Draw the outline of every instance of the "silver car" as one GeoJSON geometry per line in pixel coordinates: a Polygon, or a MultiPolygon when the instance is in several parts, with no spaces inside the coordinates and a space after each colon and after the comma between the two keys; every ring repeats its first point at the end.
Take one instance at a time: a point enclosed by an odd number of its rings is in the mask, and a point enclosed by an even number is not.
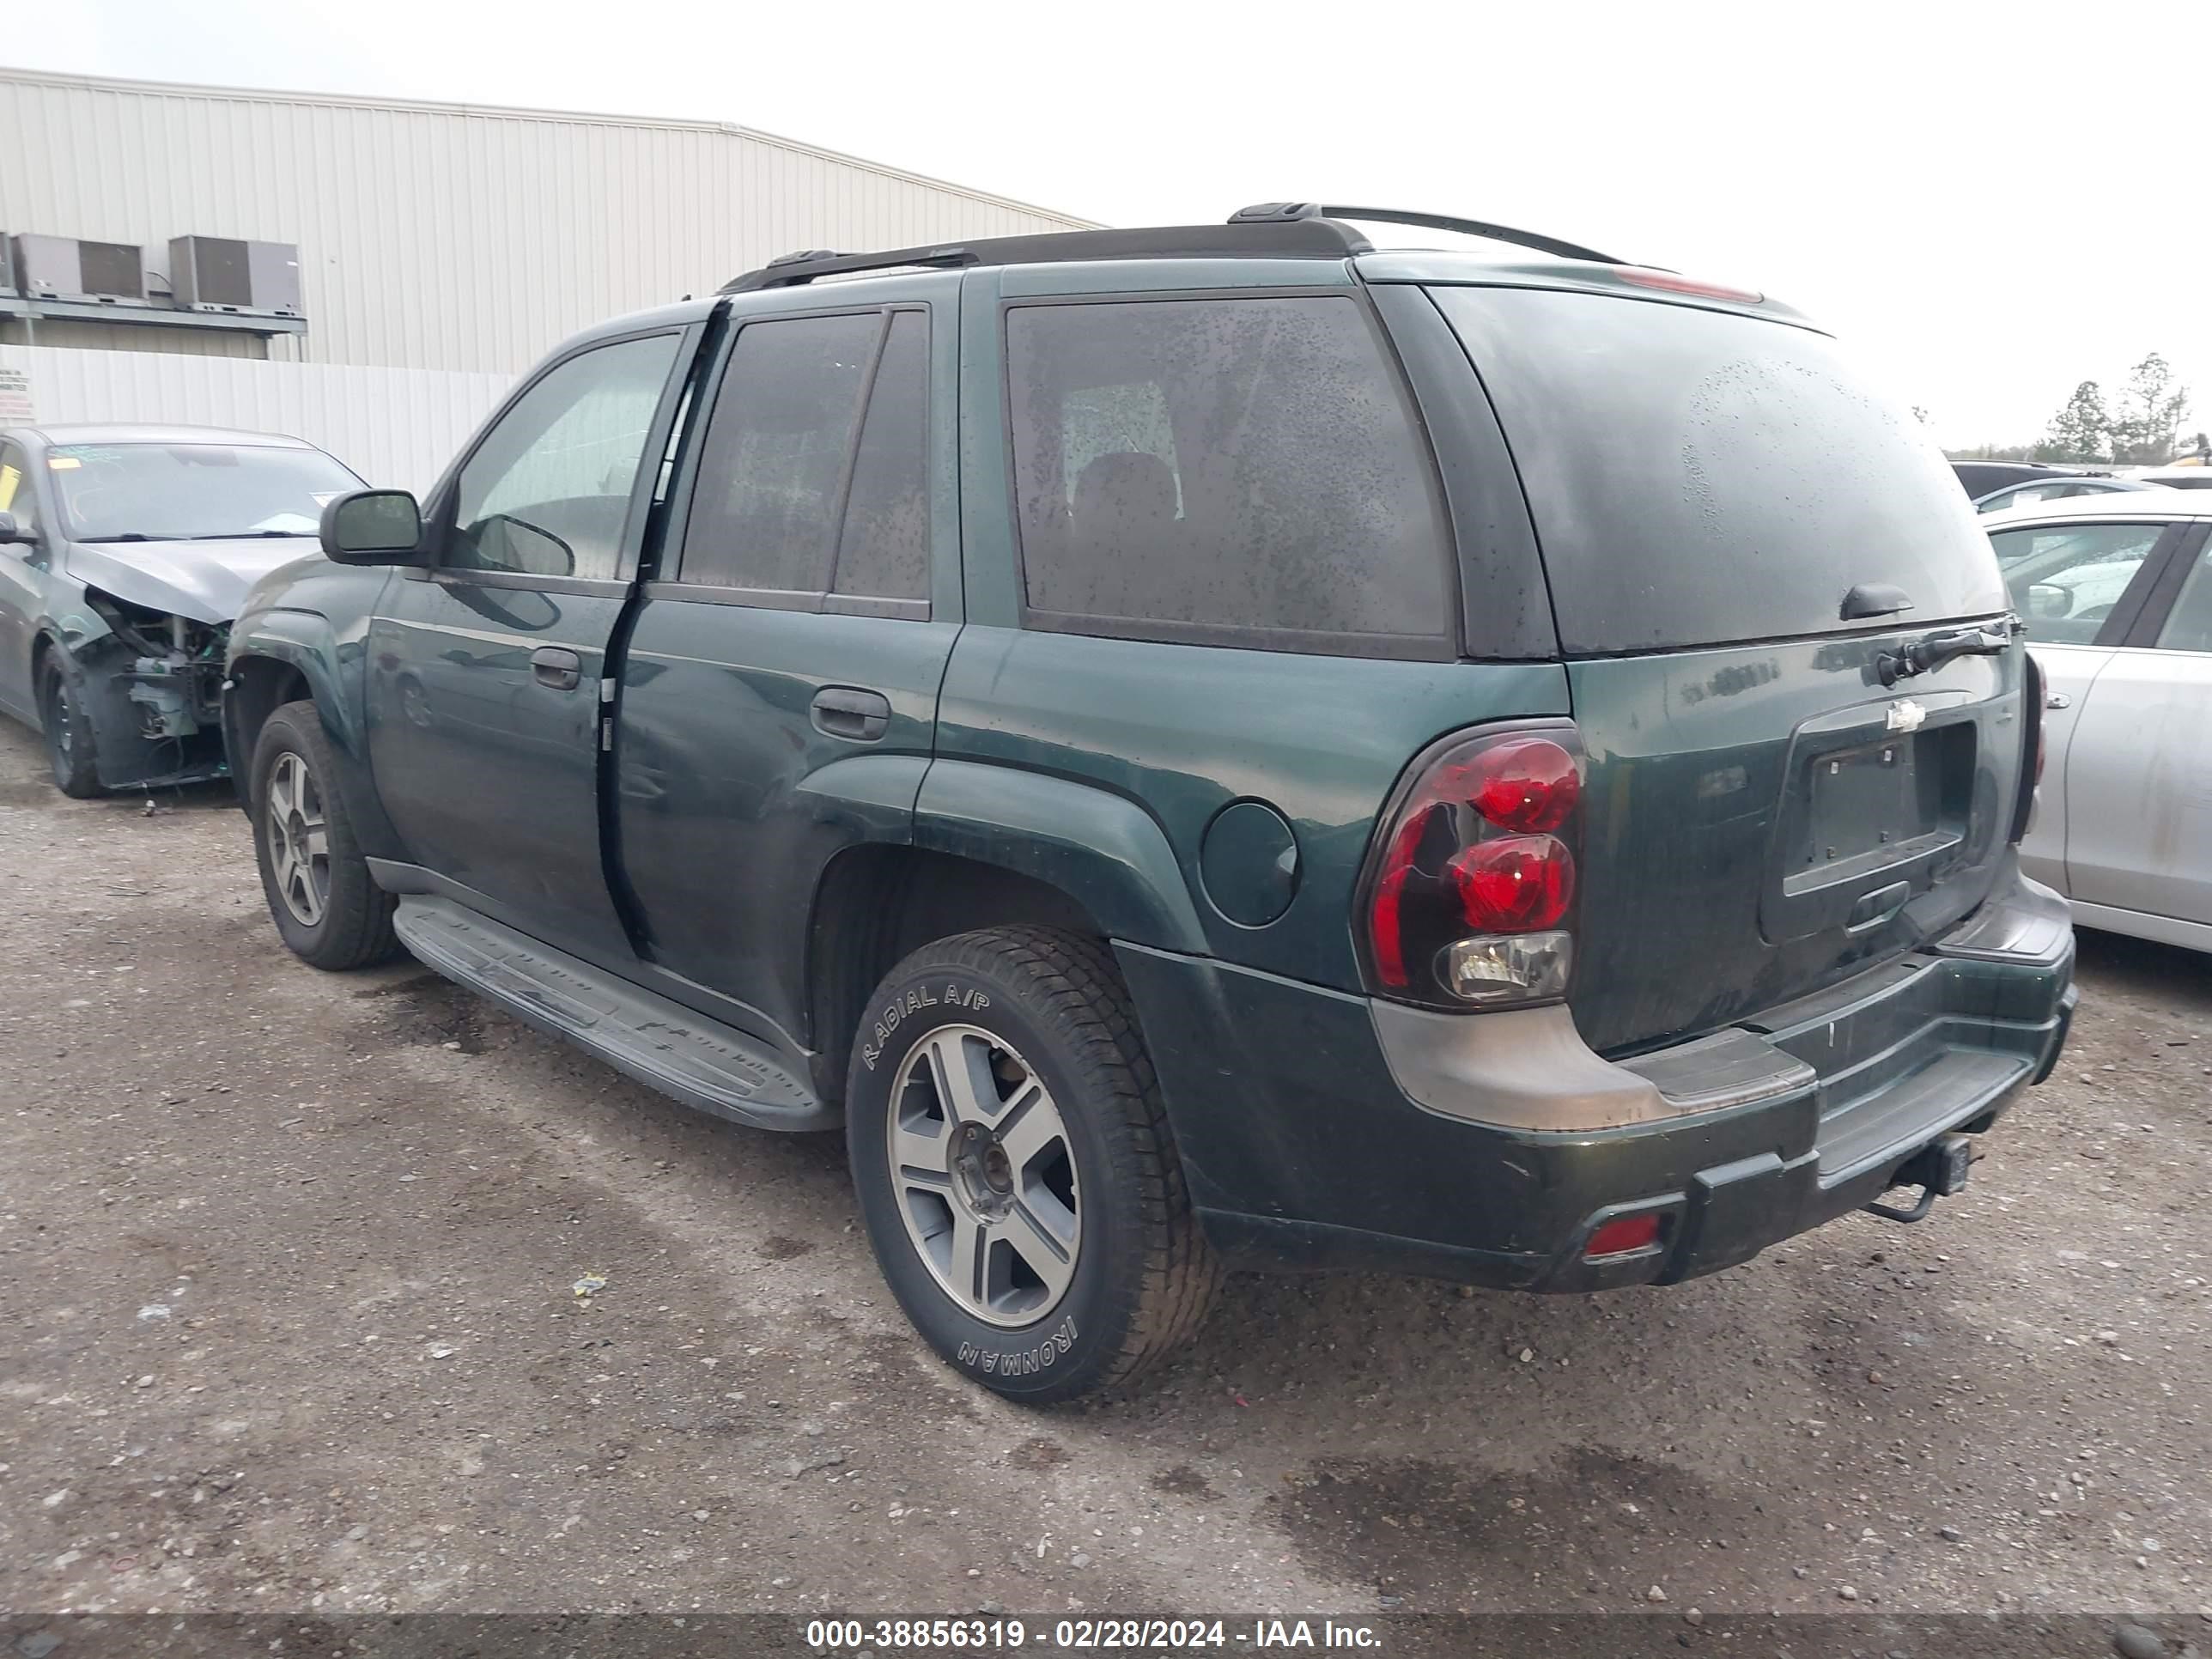
{"type": "Polygon", "coordinates": [[[2110,477],[2063,476],[2048,480],[2032,479],[2008,484],[1974,499],[1972,504],[1978,514],[1990,514],[2031,504],[2165,487],[2158,481],[2110,477]]]}
{"type": "Polygon", "coordinates": [[[250,586],[276,567],[315,553],[322,504],[362,487],[361,479],[324,452],[293,437],[200,428],[112,425],[0,428],[0,709],[42,732],[57,786],[72,796],[222,776],[220,696],[228,631],[250,586]]]}
{"type": "Polygon", "coordinates": [[[2121,493],[2048,502],[1990,516],[1984,523],[2045,684],[2045,756],[2039,817],[2021,854],[2030,874],[2068,894],[2080,924],[2212,951],[2212,493],[2163,490],[2121,493]]]}

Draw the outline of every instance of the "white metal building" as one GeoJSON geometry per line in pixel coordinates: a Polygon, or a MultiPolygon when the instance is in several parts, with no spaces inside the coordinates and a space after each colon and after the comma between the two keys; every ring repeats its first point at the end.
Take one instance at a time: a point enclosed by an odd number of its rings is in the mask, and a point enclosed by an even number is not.
{"type": "MultiPolygon", "coordinates": [[[[36,343],[193,351],[338,363],[514,373],[571,331],[607,316],[711,289],[775,255],[804,247],[869,248],[1081,227],[1084,221],[725,123],[543,112],[112,81],[0,69],[0,232],[143,246],[154,292],[161,292],[171,238],[190,235],[296,245],[305,333],[268,337],[198,325],[188,330],[45,319],[36,343]]],[[[21,342],[24,319],[0,337],[21,342]]]]}
{"type": "Polygon", "coordinates": [[[1084,227],[1087,222],[722,122],[559,112],[113,81],[0,68],[0,425],[12,419],[182,422],[287,430],[326,447],[376,483],[423,485],[515,375],[568,334],[598,319],[710,289],[779,254],[803,248],[870,249],[1084,227]],[[274,245],[297,294],[285,308],[183,307],[187,272],[168,270],[179,237],[274,245]],[[98,243],[104,271],[143,265],[143,294],[41,292],[22,279],[24,238],[48,253],[98,243]]]}

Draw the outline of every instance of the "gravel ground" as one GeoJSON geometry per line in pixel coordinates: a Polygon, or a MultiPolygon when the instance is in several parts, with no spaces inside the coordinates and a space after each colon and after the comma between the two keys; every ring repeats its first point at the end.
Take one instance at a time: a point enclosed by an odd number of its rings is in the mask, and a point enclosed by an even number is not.
{"type": "Polygon", "coordinates": [[[609,1610],[1441,1613],[2117,1610],[2188,1616],[2211,1602],[2212,974],[2203,957],[2085,935],[2076,1036],[2054,1081],[2018,1104],[1966,1195],[1911,1229],[1856,1217],[1692,1285],[1579,1299],[1477,1295],[1398,1279],[1238,1279],[1189,1355],[1138,1395],[1083,1411],[1029,1412],[964,1386],[910,1336],[866,1254],[834,1139],[778,1139],[696,1117],[410,965],[336,978],[301,967],[277,945],[228,791],[75,804],[51,791],[32,738],[0,727],[0,852],[14,909],[0,963],[0,1609],[308,1613],[609,1610]],[[586,1273],[607,1280],[587,1307],[570,1290],[586,1273]]]}

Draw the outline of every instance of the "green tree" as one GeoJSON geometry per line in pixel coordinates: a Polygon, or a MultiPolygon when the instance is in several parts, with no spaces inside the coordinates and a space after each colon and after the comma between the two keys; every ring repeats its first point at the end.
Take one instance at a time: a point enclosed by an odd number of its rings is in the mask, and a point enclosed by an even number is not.
{"type": "Polygon", "coordinates": [[[2109,424],[2114,460],[2126,465],[2156,465],[2171,459],[2180,428],[2191,411],[2188,389],[2179,385],[2167,362],[2154,351],[2132,368],[2109,424]]]}
{"type": "Polygon", "coordinates": [[[2051,422],[2045,438],[2035,448],[2034,457],[2037,460],[2082,462],[2100,461],[2108,459],[2113,424],[2099,384],[2092,380],[2081,382],[2051,422]]]}

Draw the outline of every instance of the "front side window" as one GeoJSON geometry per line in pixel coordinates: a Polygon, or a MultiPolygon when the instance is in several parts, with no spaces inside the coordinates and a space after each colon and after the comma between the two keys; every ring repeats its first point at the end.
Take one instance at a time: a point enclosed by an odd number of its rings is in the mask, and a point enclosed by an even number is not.
{"type": "Polygon", "coordinates": [[[571,357],[542,376],[501,417],[461,471],[453,532],[443,562],[450,567],[585,580],[612,580],[617,575],[625,523],[639,468],[682,337],[666,333],[595,348],[571,357]]]}
{"type": "Polygon", "coordinates": [[[1288,296],[1023,306],[1008,312],[1006,337],[1013,457],[1027,605],[1042,623],[1136,637],[1205,637],[1208,632],[1305,635],[1318,645],[1433,641],[1441,651],[1447,626],[1447,538],[1429,458],[1375,328],[1351,297],[1288,296]]]}
{"type": "Polygon", "coordinates": [[[27,458],[18,446],[0,444],[0,513],[10,514],[21,533],[34,538],[39,531],[35,492],[29,477],[27,458]]]}
{"type": "Polygon", "coordinates": [[[736,337],[702,447],[679,573],[681,581],[750,590],[817,593],[826,591],[845,477],[866,381],[884,324],[880,313],[762,321],[747,325],[736,337]]]}
{"type": "Polygon", "coordinates": [[[2024,619],[2030,640],[2075,644],[2094,644],[2112,612],[2167,527],[2162,522],[2024,527],[1999,531],[1990,537],[2014,613],[2024,619]]]}
{"type": "MultiPolygon", "coordinates": [[[[78,542],[211,540],[264,537],[313,538],[318,532],[322,507],[331,500],[361,488],[361,481],[331,457],[315,449],[198,442],[170,444],[132,443],[58,446],[47,452],[46,464],[68,532],[78,542]]],[[[27,483],[17,489],[19,498],[31,495],[27,483]]]]}

